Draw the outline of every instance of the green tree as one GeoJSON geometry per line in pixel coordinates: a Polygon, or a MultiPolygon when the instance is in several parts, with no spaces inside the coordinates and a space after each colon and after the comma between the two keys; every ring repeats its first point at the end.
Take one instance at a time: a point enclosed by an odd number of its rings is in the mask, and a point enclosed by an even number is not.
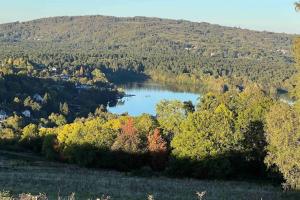
{"type": "Polygon", "coordinates": [[[37,152],[40,152],[42,147],[42,140],[40,136],[39,135],[39,130],[37,126],[38,125],[33,124],[29,124],[23,128],[21,136],[21,141],[20,139],[21,144],[28,148],[33,150],[37,152]]]}
{"type": "Polygon", "coordinates": [[[108,81],[104,73],[100,72],[102,71],[98,69],[94,69],[92,72],[93,77],[95,81],[108,82],[108,81]]]}
{"type": "Polygon", "coordinates": [[[67,122],[66,118],[65,117],[65,116],[58,114],[53,113],[48,117],[51,122],[58,126],[61,126],[66,124],[67,122]]]}
{"type": "Polygon", "coordinates": [[[182,122],[186,117],[187,111],[185,106],[182,102],[178,101],[170,101],[164,100],[160,102],[156,105],[156,107],[157,119],[160,125],[163,130],[163,134],[173,137],[173,135],[179,133],[180,126],[182,122]]]}
{"type": "MultiPolygon", "coordinates": [[[[296,62],[296,67],[298,70],[299,71],[300,67],[300,37],[298,37],[294,39],[293,48],[294,57],[296,62]]],[[[300,72],[298,72],[297,76],[296,77],[296,86],[295,90],[296,96],[298,100],[295,106],[298,112],[300,113],[300,80],[300,72]]],[[[300,9],[300,1],[299,3],[295,3],[295,7],[298,12],[300,9]]]]}
{"type": "Polygon", "coordinates": [[[31,140],[38,137],[39,135],[39,133],[37,125],[33,124],[28,124],[30,125],[25,126],[22,131],[21,140],[31,140]]]}
{"type": "Polygon", "coordinates": [[[237,116],[235,123],[236,135],[240,135],[242,139],[241,147],[245,157],[249,161],[254,161],[258,163],[254,164],[258,167],[258,165],[263,165],[263,161],[265,156],[265,146],[266,144],[264,130],[265,116],[273,102],[271,98],[265,95],[263,91],[256,85],[249,85],[244,92],[239,94],[235,103],[237,116]]]}
{"type": "Polygon", "coordinates": [[[148,114],[143,114],[140,116],[136,117],[134,121],[135,121],[135,126],[140,134],[145,136],[145,137],[151,132],[158,126],[158,123],[156,119],[152,116],[148,114]]]}
{"type": "Polygon", "coordinates": [[[224,177],[232,171],[229,160],[227,159],[236,148],[239,140],[234,133],[234,123],[233,114],[224,104],[220,104],[212,113],[211,110],[197,111],[190,115],[188,117],[183,123],[179,133],[175,135],[171,143],[172,151],[172,155],[175,161],[172,164],[174,168],[181,163],[180,165],[184,165],[188,174],[192,173],[192,176],[201,177],[224,177]],[[189,163],[197,163],[194,165],[189,165],[189,163]]]}
{"type": "Polygon", "coordinates": [[[300,137],[300,121],[298,113],[294,111],[291,107],[285,104],[277,104],[272,106],[269,112],[266,117],[266,138],[268,144],[267,149],[268,152],[265,161],[270,168],[275,165],[282,174],[286,181],[289,186],[296,189],[300,189],[300,143],[299,145],[300,137]]]}

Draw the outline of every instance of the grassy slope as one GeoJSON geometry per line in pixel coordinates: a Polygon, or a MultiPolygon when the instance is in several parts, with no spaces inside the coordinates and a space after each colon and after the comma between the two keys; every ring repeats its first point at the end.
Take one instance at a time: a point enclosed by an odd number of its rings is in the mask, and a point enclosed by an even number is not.
{"type": "Polygon", "coordinates": [[[85,169],[69,165],[49,162],[29,154],[22,154],[0,151],[0,190],[10,191],[15,194],[19,194],[23,192],[35,194],[42,193],[46,193],[50,199],[56,199],[59,192],[63,196],[75,192],[77,199],[83,199],[100,197],[103,195],[107,195],[111,196],[113,200],[122,199],[147,199],[147,194],[153,194],[155,200],[164,199],[175,199],[179,200],[186,199],[197,199],[196,192],[206,191],[205,199],[225,199],[245,199],[258,200],[262,199],[266,200],[289,199],[300,199],[299,194],[293,193],[285,194],[281,192],[280,188],[265,184],[228,181],[205,181],[182,179],[172,179],[160,177],[147,178],[130,176],[119,172],[99,170],[85,169]]]}

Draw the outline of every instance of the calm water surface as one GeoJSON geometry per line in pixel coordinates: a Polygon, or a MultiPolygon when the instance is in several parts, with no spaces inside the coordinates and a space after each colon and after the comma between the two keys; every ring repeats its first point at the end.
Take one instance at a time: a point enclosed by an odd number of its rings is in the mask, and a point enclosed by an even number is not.
{"type": "Polygon", "coordinates": [[[136,83],[132,84],[120,85],[119,87],[123,88],[126,94],[124,98],[120,99],[116,106],[107,108],[111,113],[119,114],[128,113],[129,115],[136,116],[140,115],[144,113],[150,114],[152,115],[156,115],[155,108],[156,104],[163,100],[171,100],[188,101],[192,101],[194,105],[197,103],[200,96],[200,94],[193,93],[191,92],[179,91],[169,87],[168,86],[155,83],[136,83]]]}

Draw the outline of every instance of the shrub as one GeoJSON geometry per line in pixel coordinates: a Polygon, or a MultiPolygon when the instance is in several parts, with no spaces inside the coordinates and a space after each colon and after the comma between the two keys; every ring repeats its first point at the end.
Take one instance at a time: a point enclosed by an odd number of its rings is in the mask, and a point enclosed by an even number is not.
{"type": "Polygon", "coordinates": [[[78,145],[79,144],[71,144],[64,148],[63,153],[66,157],[66,158],[69,162],[78,164],[78,165],[86,167],[90,167],[95,166],[97,157],[97,149],[90,144],[86,143],[78,145]]]}
{"type": "Polygon", "coordinates": [[[59,159],[59,146],[57,138],[55,134],[49,134],[44,137],[42,148],[42,152],[45,156],[47,159],[51,160],[55,160],[59,159]]]}

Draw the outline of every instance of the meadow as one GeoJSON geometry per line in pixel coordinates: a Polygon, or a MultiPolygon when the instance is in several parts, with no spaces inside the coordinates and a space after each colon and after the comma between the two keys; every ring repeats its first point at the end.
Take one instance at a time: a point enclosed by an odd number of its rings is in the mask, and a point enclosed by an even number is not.
{"type": "Polygon", "coordinates": [[[4,195],[17,197],[23,193],[37,195],[41,193],[46,195],[50,200],[63,199],[90,199],[135,200],[152,199],[163,200],[167,199],[174,200],[194,200],[201,199],[199,194],[205,192],[202,199],[209,200],[230,200],[234,199],[245,200],[267,200],[300,199],[300,194],[295,192],[283,192],[279,185],[275,186],[265,182],[227,181],[202,180],[186,179],[178,179],[156,176],[136,176],[131,173],[125,173],[113,171],[89,169],[71,165],[47,161],[40,157],[30,153],[23,153],[7,151],[0,151],[0,187],[2,191],[0,194],[0,199],[12,199],[4,195]]]}

